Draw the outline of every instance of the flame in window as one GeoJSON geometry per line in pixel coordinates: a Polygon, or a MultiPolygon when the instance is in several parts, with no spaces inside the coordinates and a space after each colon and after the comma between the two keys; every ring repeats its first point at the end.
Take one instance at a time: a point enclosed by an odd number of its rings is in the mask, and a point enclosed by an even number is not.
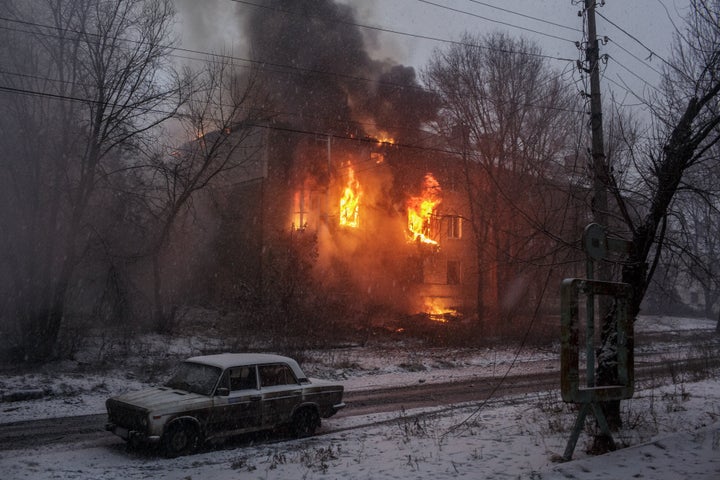
{"type": "Polygon", "coordinates": [[[295,192],[293,198],[292,230],[305,230],[308,226],[310,199],[310,190],[302,189],[295,192]]]}
{"type": "Polygon", "coordinates": [[[348,169],[348,181],[340,201],[340,208],[339,221],[340,225],[354,228],[358,228],[359,224],[359,208],[362,192],[359,183],[355,177],[355,173],[351,166],[348,169]]]}
{"type": "Polygon", "coordinates": [[[409,241],[414,242],[418,242],[432,245],[436,245],[439,243],[431,238],[433,222],[433,214],[436,208],[441,202],[441,191],[439,183],[430,172],[425,175],[422,192],[420,196],[410,198],[407,203],[408,219],[409,241]]]}

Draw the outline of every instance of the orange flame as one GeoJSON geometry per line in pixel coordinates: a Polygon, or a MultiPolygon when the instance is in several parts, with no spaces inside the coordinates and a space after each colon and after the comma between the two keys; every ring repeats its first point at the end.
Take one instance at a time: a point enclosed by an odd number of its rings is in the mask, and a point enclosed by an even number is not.
{"type": "Polygon", "coordinates": [[[459,313],[455,309],[447,307],[441,304],[442,302],[434,298],[427,297],[425,300],[425,312],[431,320],[441,323],[448,323],[448,317],[457,317],[459,313]]]}
{"type": "Polygon", "coordinates": [[[386,134],[382,134],[376,137],[376,138],[378,145],[382,145],[384,144],[391,145],[395,143],[395,142],[394,138],[390,137],[386,134]]]}
{"type": "Polygon", "coordinates": [[[408,214],[408,219],[409,241],[437,245],[438,242],[430,238],[431,232],[431,222],[433,213],[435,209],[441,202],[441,192],[440,185],[430,172],[425,177],[421,196],[410,198],[407,204],[408,214]]]}
{"type": "Polygon", "coordinates": [[[354,170],[349,166],[348,182],[346,187],[340,200],[340,209],[339,222],[341,226],[345,226],[355,228],[359,227],[359,210],[360,200],[362,193],[359,183],[355,178],[354,170]]]}
{"type": "Polygon", "coordinates": [[[383,130],[379,130],[369,134],[366,137],[367,140],[374,141],[377,146],[390,145],[395,145],[395,139],[387,132],[383,130]]]}

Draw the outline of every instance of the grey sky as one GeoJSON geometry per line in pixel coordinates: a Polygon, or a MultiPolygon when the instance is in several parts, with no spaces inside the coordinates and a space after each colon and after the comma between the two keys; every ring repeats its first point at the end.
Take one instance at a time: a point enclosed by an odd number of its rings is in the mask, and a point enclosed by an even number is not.
{"type": "MultiPolygon", "coordinates": [[[[338,0],[354,7],[358,14],[357,23],[382,29],[361,29],[368,39],[368,50],[378,59],[390,58],[398,63],[413,66],[419,71],[426,65],[433,49],[446,47],[447,43],[422,37],[456,40],[465,32],[480,34],[500,30],[535,41],[540,45],[546,55],[560,59],[579,59],[581,54],[573,43],[582,39],[582,18],[577,15],[581,7],[567,0],[338,0]],[[391,33],[381,30],[391,30],[407,34],[391,33]],[[533,20],[531,16],[545,21],[533,20]]],[[[600,49],[611,57],[603,72],[603,89],[612,88],[618,100],[631,104],[636,100],[624,90],[625,85],[639,95],[649,91],[658,83],[658,72],[662,67],[662,60],[649,54],[647,47],[658,55],[667,57],[672,37],[673,21],[679,25],[681,16],[687,8],[687,0],[607,0],[605,6],[598,6],[598,12],[606,18],[597,17],[598,34],[611,40],[600,49]],[[645,45],[630,37],[628,33],[645,45]]],[[[242,34],[240,17],[254,7],[245,3],[228,0],[175,0],[181,15],[178,25],[183,47],[205,51],[229,51],[238,56],[249,56],[248,46],[242,34]]],[[[550,60],[558,70],[572,69],[571,62],[560,60],[550,60]]],[[[248,3],[262,3],[263,0],[248,0],[248,3]]]]}

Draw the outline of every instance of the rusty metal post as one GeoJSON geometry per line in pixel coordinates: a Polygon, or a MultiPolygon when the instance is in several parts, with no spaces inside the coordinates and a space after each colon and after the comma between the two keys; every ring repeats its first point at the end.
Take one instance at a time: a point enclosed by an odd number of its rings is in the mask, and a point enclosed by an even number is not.
{"type": "MultiPolygon", "coordinates": [[[[631,398],[634,392],[633,356],[633,324],[627,313],[632,290],[629,284],[585,279],[564,279],[561,286],[561,394],[564,401],[581,404],[580,410],[567,444],[563,459],[567,461],[571,458],[588,413],[591,408],[599,428],[610,439],[612,448],[615,445],[606,419],[600,407],[600,402],[604,401],[631,398]],[[581,387],[579,379],[579,328],[580,318],[578,305],[580,293],[589,297],[602,296],[613,298],[616,306],[613,314],[616,320],[619,380],[619,384],[606,386],[594,386],[594,379],[587,379],[588,387],[581,387]]],[[[590,341],[587,351],[594,348],[594,342],[590,341]]],[[[589,365],[590,359],[586,359],[589,365]]]]}

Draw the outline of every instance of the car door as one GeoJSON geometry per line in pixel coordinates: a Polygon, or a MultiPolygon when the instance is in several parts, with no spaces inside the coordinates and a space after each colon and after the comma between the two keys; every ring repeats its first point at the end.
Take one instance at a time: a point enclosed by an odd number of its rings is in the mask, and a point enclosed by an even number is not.
{"type": "Polygon", "coordinates": [[[271,364],[259,365],[258,369],[262,398],[262,422],[265,427],[273,427],[290,421],[295,407],[303,401],[303,388],[288,365],[280,363],[271,364]]]}
{"type": "Polygon", "coordinates": [[[257,380],[257,369],[255,365],[228,368],[224,373],[214,397],[214,410],[211,430],[217,434],[231,434],[254,430],[261,426],[262,419],[261,396],[257,380]]]}

